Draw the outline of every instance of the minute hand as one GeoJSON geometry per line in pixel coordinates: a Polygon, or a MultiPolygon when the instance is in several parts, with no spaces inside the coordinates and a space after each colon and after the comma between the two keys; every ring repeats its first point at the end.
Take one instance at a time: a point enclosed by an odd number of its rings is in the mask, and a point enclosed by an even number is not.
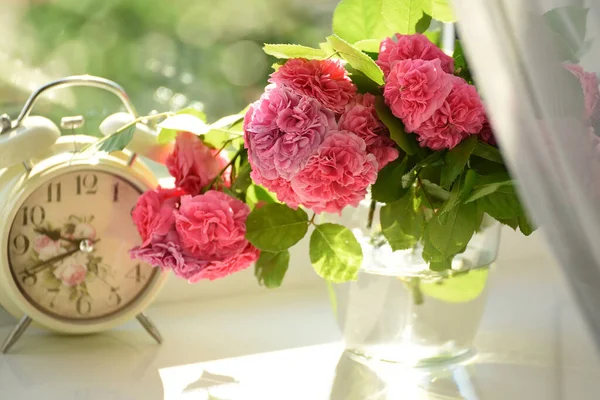
{"type": "Polygon", "coordinates": [[[45,269],[49,267],[56,262],[60,261],[71,256],[80,250],[79,248],[75,248],[67,252],[51,258],[42,262],[25,269],[23,272],[28,275],[34,275],[45,269]]]}

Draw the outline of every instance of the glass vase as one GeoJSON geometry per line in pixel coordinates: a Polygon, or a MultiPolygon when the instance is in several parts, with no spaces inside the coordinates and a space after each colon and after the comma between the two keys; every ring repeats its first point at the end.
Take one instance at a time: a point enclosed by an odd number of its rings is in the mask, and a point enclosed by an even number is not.
{"type": "MultiPolygon", "coordinates": [[[[327,217],[329,221],[343,224],[351,229],[361,244],[363,252],[363,262],[357,281],[333,285],[331,296],[333,308],[343,335],[347,351],[357,356],[411,366],[429,366],[463,361],[475,355],[473,344],[486,303],[489,279],[498,250],[500,228],[499,224],[486,215],[478,232],[474,234],[465,251],[452,260],[452,269],[442,272],[431,271],[422,257],[422,247],[419,243],[407,250],[393,251],[386,241],[377,237],[376,229],[366,229],[369,206],[363,203],[357,209],[345,211],[341,217],[327,217]]],[[[372,226],[378,226],[376,214],[372,226]]]]}

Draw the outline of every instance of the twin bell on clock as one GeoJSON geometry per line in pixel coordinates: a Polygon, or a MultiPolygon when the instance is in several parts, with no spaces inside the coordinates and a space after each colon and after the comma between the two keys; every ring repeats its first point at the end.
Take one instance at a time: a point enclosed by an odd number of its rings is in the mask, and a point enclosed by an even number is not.
{"type": "MultiPolygon", "coordinates": [[[[142,312],[163,285],[167,276],[158,269],[130,259],[127,251],[137,244],[138,234],[129,214],[141,193],[158,185],[155,176],[137,155],[160,161],[170,149],[157,144],[155,131],[142,122],[137,122],[127,149],[109,153],[84,150],[98,138],[84,135],[62,135],[56,124],[44,117],[30,115],[36,101],[47,91],[76,86],[96,87],[117,95],[127,111],[114,114],[105,119],[99,127],[100,132],[106,136],[135,121],[138,115],[123,89],[113,81],[91,76],[72,76],[49,83],[32,94],[19,115],[14,121],[7,116],[0,117],[0,244],[0,305],[20,320],[0,349],[6,353],[33,321],[38,326],[62,333],[77,334],[91,333],[109,329],[135,316],[159,344],[162,339],[157,329],[142,312]]],[[[82,117],[66,117],[61,122],[62,128],[72,128],[83,123],[82,117]]]]}

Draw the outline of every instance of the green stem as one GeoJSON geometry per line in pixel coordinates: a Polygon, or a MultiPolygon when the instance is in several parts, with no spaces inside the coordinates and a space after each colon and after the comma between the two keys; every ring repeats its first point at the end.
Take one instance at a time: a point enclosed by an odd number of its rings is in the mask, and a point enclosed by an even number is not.
{"type": "Polygon", "coordinates": [[[377,204],[375,200],[372,200],[370,205],[367,224],[367,229],[371,229],[373,221],[375,210],[376,212],[376,206],[377,204]]]}
{"type": "Polygon", "coordinates": [[[413,302],[416,305],[420,305],[424,303],[424,301],[423,294],[420,287],[420,278],[416,277],[412,278],[409,278],[408,282],[407,283],[408,287],[412,294],[413,302]]]}
{"type": "Polygon", "coordinates": [[[313,213],[313,214],[310,220],[309,219],[309,224],[314,224],[315,216],[316,218],[316,213],[313,213]]]}
{"type": "Polygon", "coordinates": [[[233,164],[242,153],[245,150],[241,147],[235,154],[232,158],[219,172],[211,182],[202,189],[202,193],[204,193],[212,188],[212,187],[226,170],[233,164]]]}

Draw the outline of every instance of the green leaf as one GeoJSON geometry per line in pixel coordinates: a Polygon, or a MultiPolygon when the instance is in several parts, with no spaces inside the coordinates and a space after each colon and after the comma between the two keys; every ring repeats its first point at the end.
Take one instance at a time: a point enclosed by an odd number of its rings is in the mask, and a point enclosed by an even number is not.
{"type": "Polygon", "coordinates": [[[69,301],[71,301],[72,302],[76,300],[79,294],[76,287],[74,286],[70,288],[69,301]]]}
{"type": "Polygon", "coordinates": [[[207,119],[206,114],[202,111],[192,107],[189,107],[176,112],[176,115],[182,115],[182,114],[195,116],[197,118],[201,120],[206,123],[207,119]]]}
{"type": "Polygon", "coordinates": [[[456,18],[452,9],[451,4],[451,0],[431,0],[431,2],[425,3],[426,5],[424,9],[427,14],[431,15],[433,19],[443,22],[456,22],[456,18]]]}
{"type": "Polygon", "coordinates": [[[379,67],[369,56],[336,35],[328,36],[327,40],[340,56],[356,69],[360,71],[377,84],[382,86],[384,83],[383,72],[379,67]]]}
{"type": "Polygon", "coordinates": [[[452,264],[453,256],[447,257],[442,255],[442,253],[434,246],[429,238],[428,233],[426,228],[423,237],[423,249],[422,256],[425,261],[429,263],[430,270],[441,272],[446,270],[451,269],[452,264]]]}
{"type": "Polygon", "coordinates": [[[505,186],[513,186],[513,181],[507,173],[497,173],[499,174],[485,175],[478,175],[475,182],[474,189],[470,196],[464,202],[469,202],[474,201],[480,198],[488,195],[497,191],[501,188],[505,186]]]}
{"type": "Polygon", "coordinates": [[[419,173],[422,169],[432,166],[436,166],[443,163],[441,160],[444,155],[443,150],[439,152],[435,152],[423,159],[414,166],[409,172],[402,176],[402,186],[405,188],[410,187],[414,182],[416,180],[419,173]]]}
{"type": "Polygon", "coordinates": [[[421,181],[423,188],[427,193],[427,195],[435,198],[442,201],[447,201],[450,197],[450,192],[449,192],[438,185],[426,179],[422,179],[421,181]]]}
{"type": "Polygon", "coordinates": [[[169,143],[175,140],[177,135],[177,131],[173,129],[160,129],[157,138],[157,142],[160,144],[164,144],[169,143]]]}
{"type": "Polygon", "coordinates": [[[424,8],[431,8],[431,0],[383,0],[382,11],[384,19],[391,31],[403,34],[413,34],[417,32],[422,33],[428,28],[431,21],[431,16],[424,13],[424,8]]]}
{"type": "Polygon", "coordinates": [[[376,96],[382,96],[381,88],[377,84],[367,77],[361,72],[357,70],[348,64],[346,64],[345,69],[347,70],[352,81],[356,86],[359,93],[370,93],[376,96]]]}
{"type": "Polygon", "coordinates": [[[477,143],[477,136],[473,135],[463,141],[455,147],[447,152],[445,158],[445,168],[442,169],[441,180],[441,186],[445,188],[450,188],[455,180],[463,170],[467,163],[477,143]]]}
{"type": "Polygon", "coordinates": [[[383,236],[385,236],[394,251],[410,248],[416,244],[421,237],[425,223],[424,217],[422,213],[418,211],[420,205],[418,199],[415,198],[415,189],[411,188],[401,199],[388,204],[381,208],[380,213],[380,218],[383,236]]]}
{"type": "Polygon", "coordinates": [[[235,192],[245,192],[252,183],[250,176],[251,169],[250,164],[246,161],[240,169],[237,176],[235,180],[231,186],[231,190],[235,192]]]}
{"type": "Polygon", "coordinates": [[[414,138],[409,138],[404,128],[403,124],[399,119],[395,117],[385,103],[383,97],[376,97],[375,107],[378,117],[389,130],[391,139],[408,155],[414,155],[417,151],[417,145],[414,138]]]}
{"type": "Polygon", "coordinates": [[[304,237],[308,228],[308,218],[306,213],[301,209],[294,210],[282,204],[268,204],[263,207],[253,210],[249,215],[246,222],[246,238],[256,247],[262,250],[277,252],[290,248],[304,237]]]}
{"type": "Polygon", "coordinates": [[[289,264],[290,254],[288,250],[284,250],[279,252],[273,252],[261,251],[259,258],[255,264],[255,275],[260,285],[264,285],[268,288],[275,288],[280,286],[287,271],[289,264]]]}
{"type": "Polygon", "coordinates": [[[469,204],[478,204],[481,210],[496,219],[500,220],[504,220],[518,217],[524,214],[521,204],[513,186],[512,185],[498,188],[498,190],[486,196],[479,198],[476,202],[466,203],[469,204]]]}
{"type": "Polygon", "coordinates": [[[589,9],[580,6],[570,5],[571,6],[556,7],[543,15],[548,25],[562,40],[569,50],[569,52],[575,56],[571,61],[576,62],[578,57],[580,57],[585,51],[586,46],[585,42],[587,19],[589,9]]]}
{"type": "Polygon", "coordinates": [[[423,293],[430,297],[449,303],[463,303],[472,301],[479,297],[483,292],[487,284],[489,268],[480,268],[468,272],[450,276],[439,281],[431,282],[421,281],[421,289],[423,293]]]}
{"type": "Polygon", "coordinates": [[[341,38],[351,43],[355,43],[367,39],[376,39],[381,40],[391,33],[394,33],[387,26],[382,13],[382,0],[341,0],[334,11],[332,24],[333,32],[341,38]]]}
{"type": "Polygon", "coordinates": [[[246,194],[246,202],[251,209],[254,209],[255,205],[259,202],[264,202],[268,204],[273,203],[278,203],[278,201],[275,194],[270,192],[263,187],[255,184],[251,184],[247,189],[246,194]]]}
{"type": "Polygon", "coordinates": [[[527,236],[531,235],[535,230],[535,228],[527,216],[528,215],[522,215],[518,217],[519,225],[519,227],[522,233],[527,236]]]}
{"type": "Polygon", "coordinates": [[[318,275],[332,282],[345,282],[351,280],[355,280],[362,263],[362,250],[360,245],[350,230],[343,226],[326,222],[325,224],[316,225],[310,239],[310,250],[309,250],[311,262],[318,275]]]}
{"type": "Polygon", "coordinates": [[[360,50],[366,52],[375,53],[379,53],[379,49],[381,41],[380,39],[364,39],[366,40],[361,40],[355,43],[354,44],[355,47],[360,50]]]}
{"type": "Polygon", "coordinates": [[[455,47],[453,55],[455,62],[455,74],[465,79],[468,83],[473,83],[473,80],[462,47],[460,40],[455,40],[455,47]]]}
{"type": "Polygon", "coordinates": [[[227,129],[236,124],[244,120],[245,113],[239,113],[225,116],[216,121],[209,125],[210,129],[227,129]]]}
{"type": "Polygon", "coordinates": [[[516,230],[519,226],[519,217],[513,217],[515,218],[505,219],[498,219],[498,223],[499,222],[505,225],[509,226],[514,230],[516,230]]]}
{"type": "Polygon", "coordinates": [[[371,192],[372,198],[377,201],[385,203],[392,202],[399,199],[406,193],[407,189],[402,187],[402,177],[406,171],[408,158],[406,156],[401,159],[399,158],[388,164],[382,169],[379,171],[376,182],[372,185],[371,192]]]}
{"type": "Polygon", "coordinates": [[[237,139],[241,140],[244,136],[240,133],[232,131],[220,129],[212,129],[205,134],[201,136],[204,143],[214,148],[219,149],[223,147],[227,142],[233,139],[237,139]]]}
{"type": "Polygon", "coordinates": [[[426,31],[424,34],[432,43],[439,47],[441,46],[441,42],[442,34],[440,27],[438,29],[426,31]]]}
{"type": "Polygon", "coordinates": [[[473,155],[477,156],[496,163],[504,164],[504,161],[500,152],[497,148],[479,140],[473,151],[473,155]]]}
{"type": "Polygon", "coordinates": [[[123,151],[132,139],[137,126],[133,125],[121,131],[118,131],[110,135],[104,137],[84,147],[82,150],[84,152],[86,151],[97,152],[103,151],[109,153],[115,151],[123,151]]]}
{"type": "Polygon", "coordinates": [[[316,59],[318,60],[327,58],[327,56],[323,50],[295,44],[265,44],[263,47],[263,51],[267,54],[282,59],[299,58],[310,59],[308,60],[316,59]]]}
{"type": "Polygon", "coordinates": [[[185,131],[193,133],[197,135],[201,135],[206,133],[210,130],[209,127],[202,119],[195,115],[189,114],[177,114],[167,118],[156,126],[161,129],[168,129],[178,131],[185,131]]]}
{"type": "Polygon", "coordinates": [[[427,225],[426,229],[428,238],[433,246],[438,250],[443,257],[453,257],[467,245],[473,234],[479,227],[481,213],[478,208],[477,203],[468,203],[466,204],[461,204],[454,208],[449,212],[447,222],[443,224],[436,218],[432,218],[427,225]]]}

